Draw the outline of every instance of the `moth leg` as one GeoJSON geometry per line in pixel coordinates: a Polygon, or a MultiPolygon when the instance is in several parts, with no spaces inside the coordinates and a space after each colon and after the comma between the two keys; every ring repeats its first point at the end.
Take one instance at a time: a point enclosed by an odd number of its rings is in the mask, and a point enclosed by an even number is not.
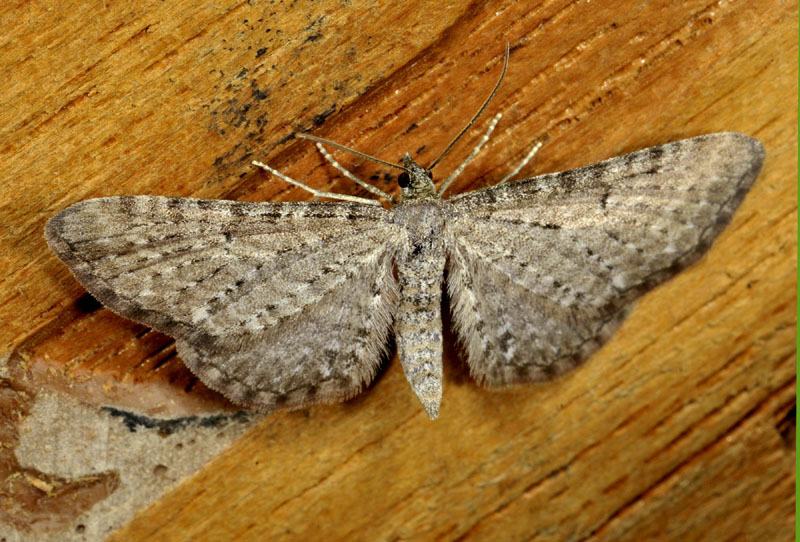
{"type": "Polygon", "coordinates": [[[522,168],[532,159],[542,146],[544,144],[540,141],[534,145],[525,157],[511,172],[498,182],[495,186],[499,186],[504,184],[510,180],[517,175],[522,168]]]}
{"type": "Polygon", "coordinates": [[[345,176],[369,192],[379,197],[382,197],[388,200],[394,205],[396,203],[393,197],[389,194],[376,187],[365,182],[357,177],[338,163],[327,150],[323,147],[321,143],[317,142],[316,146],[325,159],[345,176]]]}
{"type": "Polygon", "coordinates": [[[477,155],[485,144],[489,139],[503,113],[498,113],[491,121],[487,130],[484,135],[472,151],[462,163],[449,175],[440,188],[437,193],[441,197],[456,177],[462,173],[465,168],[477,155]]]}
{"type": "Polygon", "coordinates": [[[379,202],[375,200],[330,192],[316,190],[285,175],[265,164],[258,161],[253,161],[252,164],[264,169],[288,183],[299,187],[311,193],[316,197],[323,197],[340,200],[380,206],[379,202]]]}

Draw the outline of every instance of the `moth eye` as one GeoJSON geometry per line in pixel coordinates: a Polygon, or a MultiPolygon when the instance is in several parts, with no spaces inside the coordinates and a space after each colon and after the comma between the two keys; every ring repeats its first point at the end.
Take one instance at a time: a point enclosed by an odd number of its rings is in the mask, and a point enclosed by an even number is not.
{"type": "Polygon", "coordinates": [[[430,169],[426,169],[425,171],[428,178],[432,180],[433,178],[432,171],[430,169]]]}
{"type": "Polygon", "coordinates": [[[405,188],[409,186],[410,184],[410,178],[408,174],[409,173],[403,172],[398,176],[397,180],[398,184],[401,188],[405,188]]]}

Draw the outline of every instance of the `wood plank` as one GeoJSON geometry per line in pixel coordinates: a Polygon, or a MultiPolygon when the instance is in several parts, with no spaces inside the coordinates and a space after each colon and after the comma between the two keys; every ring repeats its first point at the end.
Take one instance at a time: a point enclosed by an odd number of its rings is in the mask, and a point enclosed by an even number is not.
{"type": "MultiPolygon", "coordinates": [[[[566,169],[663,142],[715,131],[738,131],[760,138],[769,152],[764,171],[727,230],[701,262],[644,298],[617,335],[581,369],[550,385],[490,393],[471,382],[451,334],[446,335],[445,388],[440,420],[427,421],[394,359],[365,394],[347,403],[270,416],[228,450],[113,535],[112,540],[414,539],[473,540],[790,540],[793,520],[795,362],[797,205],[797,2],[543,2],[358,2],[274,3],[178,2],[114,5],[92,2],[55,5],[11,4],[1,7],[4,82],[0,110],[0,164],[7,176],[0,189],[4,228],[0,230],[0,357],[51,367],[67,381],[79,373],[88,385],[112,382],[128,401],[158,386],[159,394],[185,395],[181,409],[227,409],[212,393],[145,363],[165,343],[105,310],[75,310],[83,290],[44,245],[42,227],[47,218],[74,201],[101,195],[156,194],[272,201],[307,199],[307,195],[255,172],[248,162],[255,157],[320,189],[364,195],[332,172],[308,142],[285,139],[295,130],[305,130],[392,161],[408,150],[423,162],[435,156],[476,109],[497,78],[506,39],[513,46],[508,76],[482,124],[434,171],[441,179],[464,157],[492,114],[505,113],[491,142],[452,189],[455,194],[502,177],[539,136],[549,139],[525,175],[566,169]],[[122,348],[130,359],[117,366],[122,348]]],[[[344,157],[342,161],[386,190],[395,189],[379,168],[344,157]]],[[[100,403],[95,389],[79,396],[100,403]]]]}

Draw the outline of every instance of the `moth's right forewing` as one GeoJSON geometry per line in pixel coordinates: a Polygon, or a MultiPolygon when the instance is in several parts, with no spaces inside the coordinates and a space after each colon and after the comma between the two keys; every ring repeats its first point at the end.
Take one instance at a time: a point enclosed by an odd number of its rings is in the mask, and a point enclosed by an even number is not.
{"type": "Polygon", "coordinates": [[[740,134],[718,133],[654,147],[581,168],[533,178],[452,198],[456,217],[448,223],[449,253],[449,292],[454,305],[455,326],[467,348],[470,366],[476,378],[495,385],[544,380],[574,367],[594,352],[616,329],[636,298],[698,259],[728,222],[759,173],[765,153],[759,141],[740,134]]]}

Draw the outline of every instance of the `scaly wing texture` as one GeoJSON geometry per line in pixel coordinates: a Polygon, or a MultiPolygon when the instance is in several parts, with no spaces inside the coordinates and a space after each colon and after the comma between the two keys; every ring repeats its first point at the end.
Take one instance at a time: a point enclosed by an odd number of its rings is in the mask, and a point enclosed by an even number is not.
{"type": "Polygon", "coordinates": [[[636,298],[699,259],[726,225],[757,176],[764,157],[763,147],[757,140],[735,133],[717,133],[658,146],[573,170],[531,178],[453,198],[454,218],[448,225],[448,287],[456,330],[466,349],[472,376],[489,386],[548,380],[569,370],[585,360],[616,330],[636,298]]]}
{"type": "Polygon", "coordinates": [[[50,220],[45,230],[48,243],[90,293],[115,312],[175,337],[180,357],[202,381],[240,405],[267,410],[343,400],[354,395],[373,378],[386,347],[397,296],[391,260],[396,233],[383,208],[347,203],[257,203],[144,196],[91,199],[72,206],[50,220]]]}

